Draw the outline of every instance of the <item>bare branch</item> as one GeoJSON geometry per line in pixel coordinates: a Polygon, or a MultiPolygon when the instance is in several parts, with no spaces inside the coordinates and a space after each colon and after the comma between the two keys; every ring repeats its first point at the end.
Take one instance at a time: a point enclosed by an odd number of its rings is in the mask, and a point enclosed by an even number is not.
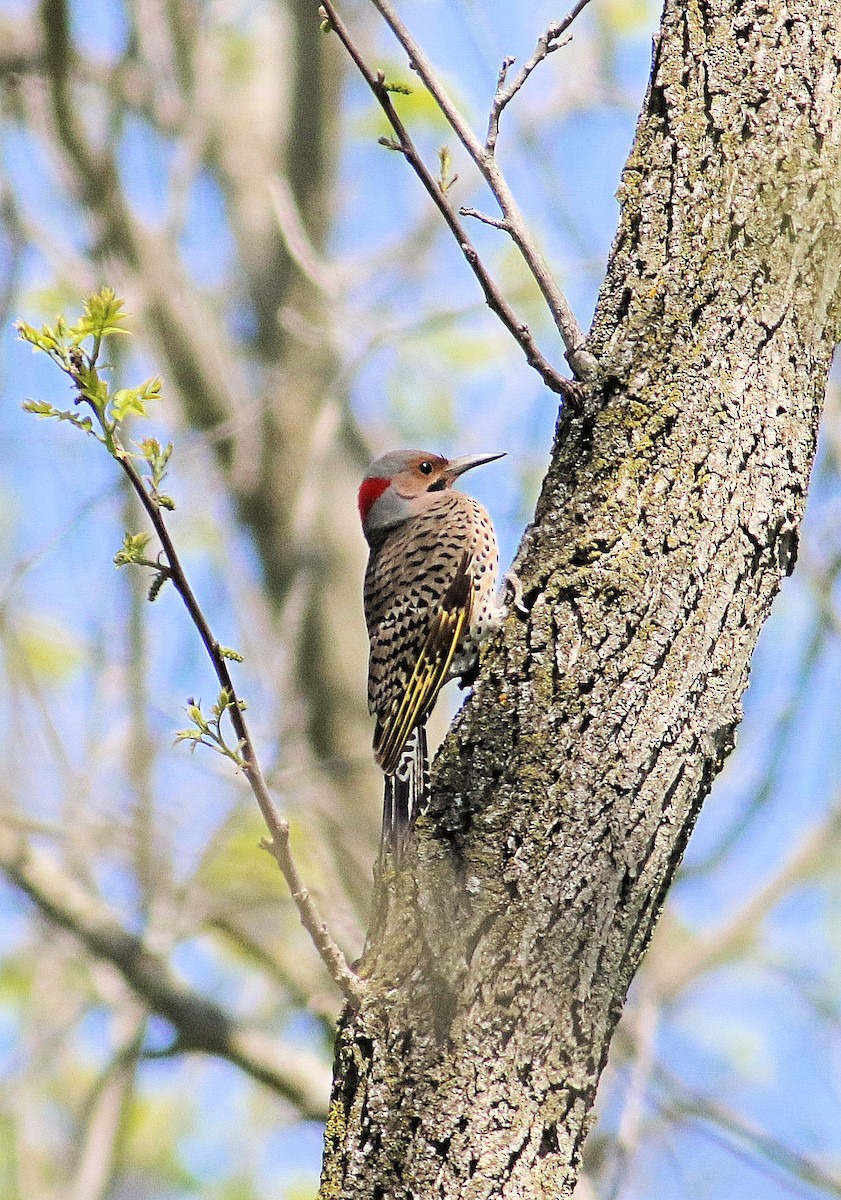
{"type": "Polygon", "coordinates": [[[499,95],[504,88],[509,70],[516,60],[515,56],[506,56],[502,61],[498,75],[497,84],[496,95],[499,95]]]}
{"type": "Polygon", "coordinates": [[[577,403],[580,391],[574,382],[561,376],[542,354],[526,324],[519,320],[485,267],[447,195],[421,157],[395,109],[382,72],[374,72],[366,65],[360,51],[330,0],[326,0],[321,6],[330,24],[381,106],[396,135],[396,140],[388,139],[388,148],[402,153],[423,184],[457,241],[465,258],[483,290],[487,304],[497,315],[521,347],[528,363],[534,368],[552,391],[577,403]]]}
{"type": "Polygon", "coordinates": [[[165,1018],[176,1029],[178,1050],[204,1052],[225,1058],[284,1097],[306,1117],[323,1118],[327,1092],[326,1073],[320,1059],[279,1043],[259,1030],[240,1022],[222,1007],[193,991],[173,974],[167,962],[148,948],[142,938],[125,930],[107,906],[47,858],[27,845],[17,834],[0,825],[0,870],[29,896],[49,919],[74,935],[92,954],[114,966],[151,1011],[165,1018]]]}
{"type": "Polygon", "coordinates": [[[303,881],[291,853],[289,824],[278,811],[262,772],[226,660],[185,575],[158,503],[149,493],[128,454],[118,446],[115,456],[140,500],[162,545],[173,585],[181,597],[206,649],[221,687],[229,696],[228,712],[239,743],[243,772],[252,790],[271,836],[260,843],[274,858],[288,885],[301,920],[331,976],[348,1000],[358,1000],[361,990],[360,981],[348,965],[303,881]]]}
{"type": "Polygon", "coordinates": [[[567,350],[566,356],[577,379],[586,380],[595,374],[597,364],[592,356],[583,349],[583,334],[568,302],[539,251],[516,201],[492,153],[481,143],[452,100],[432,64],[400,18],[389,0],[371,0],[408,55],[412,69],[417,73],[484,178],[500,207],[509,232],[542,293],[567,350]]]}
{"type": "Polygon", "coordinates": [[[505,220],[493,218],[470,206],[461,206],[459,210],[460,215],[471,217],[485,224],[504,231],[508,231],[508,226],[505,220]]]}
{"type": "Polygon", "coordinates": [[[538,40],[535,50],[511,82],[506,86],[508,72],[515,60],[509,56],[505,58],[500,69],[497,88],[491,108],[485,145],[485,149],[490,155],[494,155],[499,131],[499,122],[502,111],[521,88],[537,65],[551,53],[567,44],[570,39],[563,41],[559,40],[590,0],[580,0],[562,21],[550,25],[538,40]]]}

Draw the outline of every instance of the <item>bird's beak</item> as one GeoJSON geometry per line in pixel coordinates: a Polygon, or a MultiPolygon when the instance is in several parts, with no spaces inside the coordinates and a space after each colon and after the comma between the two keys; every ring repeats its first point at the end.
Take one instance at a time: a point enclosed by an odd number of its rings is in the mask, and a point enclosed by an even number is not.
{"type": "Polygon", "coordinates": [[[467,471],[505,456],[505,452],[500,453],[471,455],[463,456],[450,460],[444,473],[450,483],[467,471]]]}

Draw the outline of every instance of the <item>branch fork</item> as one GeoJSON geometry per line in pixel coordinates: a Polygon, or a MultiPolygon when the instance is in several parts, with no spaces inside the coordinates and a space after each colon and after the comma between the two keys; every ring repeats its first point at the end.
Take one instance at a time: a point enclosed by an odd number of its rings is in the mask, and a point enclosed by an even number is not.
{"type": "MultiPolygon", "coordinates": [[[[565,399],[578,398],[581,389],[558,373],[538,348],[527,327],[515,315],[467,235],[459,217],[466,215],[510,234],[541,291],[566,348],[566,356],[577,380],[591,379],[598,369],[594,357],[582,349],[584,337],[570,306],[538,250],[527,225],[497,163],[494,154],[495,134],[490,145],[481,143],[450,98],[430,61],[398,16],[389,0],[371,0],[407,54],[410,69],[417,73],[487,183],[503,214],[497,219],[465,206],[457,212],[424,162],[395,109],[382,71],[370,68],[338,12],[334,0],[323,0],[320,10],[323,29],[335,32],[382,108],[397,138],[379,138],[380,144],[403,153],[441,213],[484,292],[486,301],[521,347],[529,365],[538,372],[548,387],[565,399]]],[[[538,42],[538,49],[511,84],[506,86],[507,73],[515,59],[506,57],[500,71],[491,122],[497,131],[499,114],[541,59],[557,47],[556,40],[589,0],[581,0],[566,19],[548,30],[538,42]]]]}
{"type": "MultiPolygon", "coordinates": [[[[518,248],[527,267],[538,285],[566,348],[566,356],[577,380],[586,381],[596,375],[597,365],[592,355],[582,350],[583,334],[568,302],[539,251],[533,237],[491,149],[481,142],[456,106],[432,64],[399,16],[390,0],[371,0],[406,53],[411,64],[485,180],[500,208],[506,229],[518,248]]],[[[534,68],[551,50],[590,0],[580,0],[562,22],[551,26],[539,41],[535,52],[508,87],[503,83],[504,95],[516,93],[534,68]]],[[[357,65],[365,75],[367,71],[357,47],[349,48],[346,29],[342,40],[357,65]]],[[[335,29],[335,8],[331,0],[324,5],[335,29]]],[[[504,65],[505,79],[512,63],[506,59],[504,65]]],[[[508,97],[500,104],[499,113],[508,102],[508,97]]]]}
{"type": "Polygon", "coordinates": [[[493,158],[499,133],[499,123],[502,112],[521,88],[535,68],[550,54],[568,45],[572,39],[568,37],[563,40],[559,40],[590,0],[579,0],[578,4],[562,21],[549,26],[539,38],[534,52],[510,83],[507,82],[509,70],[517,60],[513,57],[505,57],[500,68],[495,96],[491,107],[485,144],[485,151],[493,158]]]}
{"type": "MultiPolygon", "coordinates": [[[[383,110],[395,134],[395,139],[380,139],[381,144],[402,153],[420,180],[456,239],[463,255],[481,286],[487,304],[497,315],[521,347],[528,363],[534,368],[552,391],[566,399],[574,390],[573,381],[563,377],[545,358],[527,327],[516,315],[486,268],[448,196],[448,190],[442,187],[422,158],[394,106],[384,73],[369,67],[331,0],[322,3],[323,25],[335,32],[383,110]]],[[[417,68],[426,82],[421,57],[417,55],[417,68]]]]}

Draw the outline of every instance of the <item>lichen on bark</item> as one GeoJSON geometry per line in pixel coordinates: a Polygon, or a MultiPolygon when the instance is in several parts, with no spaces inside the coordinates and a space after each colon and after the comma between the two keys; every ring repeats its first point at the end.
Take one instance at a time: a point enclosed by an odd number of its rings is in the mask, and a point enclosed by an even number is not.
{"type": "Polygon", "coordinates": [[[416,850],[380,899],[386,910],[361,965],[370,987],[359,1012],[348,1013],[339,1034],[334,1099],[344,1114],[327,1143],[324,1194],[350,1198],[570,1196],[595,1091],[619,1013],[704,797],[732,744],[752,651],[782,577],[792,568],[841,301],[841,21],[835,0],[794,0],[784,5],[728,0],[667,0],[648,91],[620,189],[620,221],[588,344],[602,370],[580,414],[559,419],[551,467],[516,563],[531,614],[525,622],[513,613],[486,655],[479,683],[438,758],[431,809],[419,826],[416,850]]]}

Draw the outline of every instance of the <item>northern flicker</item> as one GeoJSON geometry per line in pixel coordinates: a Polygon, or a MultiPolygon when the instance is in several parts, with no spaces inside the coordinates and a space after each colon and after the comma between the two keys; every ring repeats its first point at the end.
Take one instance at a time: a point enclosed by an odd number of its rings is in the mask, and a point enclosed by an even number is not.
{"type": "Polygon", "coordinates": [[[370,642],[368,702],[376,721],[373,744],[375,757],[385,776],[383,850],[399,857],[429,788],[425,723],[443,684],[454,676],[469,680],[477,667],[479,643],[499,626],[504,611],[495,594],[499,548],[488,512],[473,499],[451,487],[467,469],[501,458],[501,454],[470,455],[451,460],[423,451],[401,450],[384,455],[371,465],[360,487],[358,500],[364,533],[370,548],[364,591],[364,607],[370,642]]]}

